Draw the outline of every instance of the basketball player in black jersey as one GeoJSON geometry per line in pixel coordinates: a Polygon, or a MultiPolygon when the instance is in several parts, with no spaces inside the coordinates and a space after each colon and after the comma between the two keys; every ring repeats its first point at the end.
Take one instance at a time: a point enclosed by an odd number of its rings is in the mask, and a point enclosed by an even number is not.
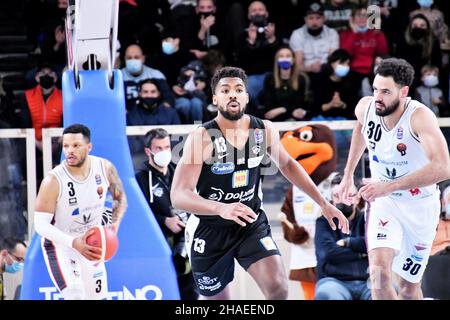
{"type": "Polygon", "coordinates": [[[216,118],[196,129],[189,135],[183,150],[183,154],[175,172],[171,193],[173,207],[193,213],[189,219],[185,232],[187,248],[191,263],[194,277],[200,293],[204,298],[215,299],[230,299],[229,284],[233,279],[234,273],[234,258],[253,277],[267,299],[287,299],[287,279],[281,257],[277,247],[272,238],[269,224],[262,205],[261,170],[268,155],[289,181],[303,190],[321,206],[322,212],[334,230],[336,229],[334,218],[338,219],[338,226],[344,233],[348,233],[348,222],[341,212],[324,199],[304,169],[293,159],[287,153],[279,142],[279,135],[270,121],[262,120],[244,113],[249,97],[247,90],[247,78],[242,68],[226,67],[217,71],[212,79],[213,104],[218,107],[219,112],[216,118]]]}

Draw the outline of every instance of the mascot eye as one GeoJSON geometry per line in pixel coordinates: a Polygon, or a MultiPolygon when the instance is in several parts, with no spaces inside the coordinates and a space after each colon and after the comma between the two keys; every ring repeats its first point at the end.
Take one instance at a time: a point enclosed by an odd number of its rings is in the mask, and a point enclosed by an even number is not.
{"type": "Polygon", "coordinates": [[[308,130],[307,130],[300,132],[300,139],[306,141],[311,141],[313,137],[312,131],[308,130]]]}

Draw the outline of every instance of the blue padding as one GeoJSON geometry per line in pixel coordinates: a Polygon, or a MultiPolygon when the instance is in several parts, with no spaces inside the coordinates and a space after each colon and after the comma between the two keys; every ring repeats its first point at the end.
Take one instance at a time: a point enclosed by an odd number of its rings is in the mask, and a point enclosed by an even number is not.
{"type": "MultiPolygon", "coordinates": [[[[123,182],[128,201],[128,208],[119,230],[119,250],[115,257],[106,264],[110,299],[179,299],[178,287],[170,249],[134,177],[134,172],[126,134],[125,102],[122,75],[120,71],[114,71],[114,89],[110,89],[106,71],[80,71],[80,89],[76,89],[74,83],[74,75],[72,71],[66,71],[63,76],[63,103],[64,127],[77,123],[82,123],[91,129],[93,149],[91,154],[106,158],[115,165],[123,182]]],[[[39,235],[34,234],[28,250],[25,264],[21,299],[55,299],[59,296],[49,277],[42,254],[39,235]]]]}

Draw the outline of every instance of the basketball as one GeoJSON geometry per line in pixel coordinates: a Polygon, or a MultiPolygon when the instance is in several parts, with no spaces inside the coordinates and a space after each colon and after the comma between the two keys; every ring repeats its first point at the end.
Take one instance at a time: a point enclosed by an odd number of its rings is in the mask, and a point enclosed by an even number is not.
{"type": "Polygon", "coordinates": [[[96,226],[88,230],[94,230],[94,233],[86,238],[86,244],[97,247],[102,248],[102,260],[107,261],[111,259],[116,253],[118,248],[118,239],[116,234],[112,228],[104,226],[96,226]]]}

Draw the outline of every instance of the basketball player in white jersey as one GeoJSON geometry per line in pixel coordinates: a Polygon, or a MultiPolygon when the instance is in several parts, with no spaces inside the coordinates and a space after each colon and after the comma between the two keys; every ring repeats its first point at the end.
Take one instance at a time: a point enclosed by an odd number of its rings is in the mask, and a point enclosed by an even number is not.
{"type": "Polygon", "coordinates": [[[105,159],[89,155],[92,148],[90,141],[90,129],[83,125],[75,124],[64,129],[62,143],[65,160],[48,174],[42,182],[36,201],[36,209],[34,221],[36,232],[42,236],[41,243],[45,261],[51,278],[55,286],[60,292],[64,299],[76,300],[81,299],[107,299],[107,277],[104,263],[101,259],[101,249],[86,244],[86,239],[93,231],[86,231],[97,225],[108,224],[108,217],[104,217],[105,201],[107,190],[112,194],[113,202],[111,227],[117,232],[121,220],[126,208],[126,198],[121,181],[113,164],[105,159]]]}
{"type": "Polygon", "coordinates": [[[450,164],[448,147],[435,116],[427,106],[406,96],[415,74],[412,67],[405,59],[385,59],[378,68],[373,84],[373,97],[362,97],[355,110],[357,121],[353,133],[351,145],[343,179],[339,187],[340,200],[347,205],[351,203],[350,187],[353,183],[353,174],[359,160],[367,145],[370,160],[371,182],[360,189],[361,196],[369,202],[366,211],[367,235],[372,296],[373,299],[421,299],[420,281],[427,263],[439,218],[440,211],[439,194],[436,183],[450,178],[450,164]],[[392,279],[392,271],[399,276],[398,293],[394,290],[392,279]]]}

